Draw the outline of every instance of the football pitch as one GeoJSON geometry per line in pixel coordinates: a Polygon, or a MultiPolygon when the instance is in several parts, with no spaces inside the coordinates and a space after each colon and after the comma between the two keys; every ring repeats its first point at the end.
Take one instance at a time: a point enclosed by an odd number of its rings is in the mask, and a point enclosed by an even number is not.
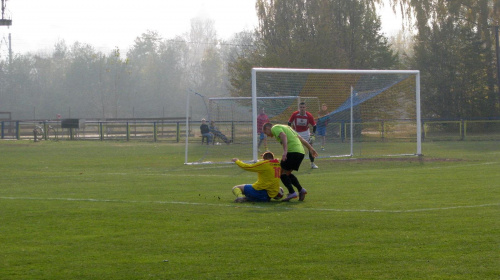
{"type": "MultiPolygon", "coordinates": [[[[311,170],[306,156],[300,171],[295,173],[309,193],[304,202],[235,203],[231,189],[234,185],[256,182],[256,174],[243,171],[233,164],[215,165],[184,165],[184,145],[169,143],[101,141],[0,141],[0,279],[482,279],[500,279],[500,141],[440,142],[423,143],[423,157],[352,159],[317,159],[319,169],[311,170]]],[[[228,149],[227,160],[233,157],[228,149]]]]}

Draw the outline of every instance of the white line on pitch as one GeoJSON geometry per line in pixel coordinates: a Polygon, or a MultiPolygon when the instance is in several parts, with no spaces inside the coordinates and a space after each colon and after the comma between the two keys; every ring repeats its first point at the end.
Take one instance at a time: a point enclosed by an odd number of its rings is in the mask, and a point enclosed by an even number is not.
{"type": "MultiPolygon", "coordinates": [[[[104,199],[91,199],[69,198],[45,198],[23,197],[0,197],[0,199],[9,200],[47,200],[70,201],[93,202],[104,202],[127,203],[144,203],[167,204],[193,205],[227,207],[250,208],[268,209],[270,207],[266,207],[252,204],[253,205],[245,204],[225,204],[203,203],[190,202],[170,201],[139,201],[104,199]]],[[[491,204],[467,205],[444,207],[426,208],[417,209],[397,210],[369,209],[343,209],[321,208],[303,208],[279,207],[279,209],[294,210],[299,210],[339,212],[356,212],[379,213],[401,213],[422,212],[446,210],[489,207],[494,206],[500,206],[500,203],[495,203],[491,204]]]]}
{"type": "Polygon", "coordinates": [[[415,167],[410,168],[402,167],[404,168],[399,167],[379,169],[367,170],[357,170],[343,171],[343,174],[350,174],[369,173],[373,173],[401,171],[406,171],[411,170],[413,172],[417,172],[423,170],[431,170],[448,169],[461,168],[465,168],[473,166],[489,165],[500,164],[500,162],[486,162],[482,163],[462,164],[458,164],[446,166],[426,166],[418,168],[413,168],[415,167]]]}

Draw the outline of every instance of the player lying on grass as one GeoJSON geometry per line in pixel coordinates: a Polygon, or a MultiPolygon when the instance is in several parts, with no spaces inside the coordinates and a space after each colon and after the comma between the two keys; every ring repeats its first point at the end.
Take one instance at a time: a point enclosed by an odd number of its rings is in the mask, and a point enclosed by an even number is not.
{"type": "Polygon", "coordinates": [[[283,196],[283,192],[280,187],[280,180],[281,170],[280,163],[276,158],[275,160],[272,152],[266,152],[262,155],[263,160],[257,162],[252,164],[247,164],[236,158],[232,159],[238,166],[245,170],[258,173],[258,180],[253,184],[244,184],[233,187],[232,192],[237,196],[235,202],[243,202],[247,201],[258,202],[269,202],[272,198],[279,199],[283,196]]]}

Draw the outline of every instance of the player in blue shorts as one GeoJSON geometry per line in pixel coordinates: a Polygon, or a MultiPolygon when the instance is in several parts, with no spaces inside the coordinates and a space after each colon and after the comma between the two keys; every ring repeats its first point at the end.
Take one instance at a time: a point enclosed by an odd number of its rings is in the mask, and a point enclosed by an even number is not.
{"type": "Polygon", "coordinates": [[[237,196],[235,202],[243,202],[247,201],[260,202],[267,202],[271,200],[271,198],[279,198],[280,190],[279,186],[280,182],[281,168],[279,160],[274,159],[274,155],[270,152],[265,152],[263,155],[263,160],[250,164],[245,163],[236,158],[232,159],[238,166],[245,170],[258,173],[258,178],[257,182],[250,184],[236,185],[238,186],[233,187],[232,192],[237,196]]]}
{"type": "Polygon", "coordinates": [[[326,103],[323,103],[318,113],[318,118],[316,122],[317,128],[316,132],[316,136],[319,136],[321,140],[321,149],[322,151],[326,148],[324,148],[326,140],[326,128],[330,119],[328,115],[328,108],[326,103]]]}

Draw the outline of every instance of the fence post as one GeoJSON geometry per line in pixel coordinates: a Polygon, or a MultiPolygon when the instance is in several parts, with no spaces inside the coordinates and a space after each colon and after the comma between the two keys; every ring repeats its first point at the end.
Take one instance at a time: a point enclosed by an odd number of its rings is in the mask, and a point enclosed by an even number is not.
{"type": "Polygon", "coordinates": [[[16,121],[16,139],[19,140],[20,140],[21,136],[20,138],[20,122],[18,121],[16,121]]]}
{"type": "Polygon", "coordinates": [[[465,122],[462,118],[462,120],[460,120],[460,134],[462,142],[464,139],[465,141],[465,132],[464,128],[465,122]]]}
{"type": "Polygon", "coordinates": [[[1,139],[4,139],[4,124],[3,120],[0,124],[1,135],[1,139]]]}
{"type": "Polygon", "coordinates": [[[126,122],[126,141],[129,141],[130,139],[130,127],[129,122],[126,122]]]}
{"type": "Polygon", "coordinates": [[[231,138],[234,144],[235,133],[235,130],[234,121],[231,121],[231,138]]]}
{"type": "Polygon", "coordinates": [[[101,142],[102,141],[104,140],[104,136],[103,123],[101,122],[99,122],[100,138],[101,142]]]}
{"type": "Polygon", "coordinates": [[[157,142],[157,122],[154,122],[153,125],[153,134],[154,142],[157,142]]]}
{"type": "Polygon", "coordinates": [[[384,121],[381,121],[381,131],[382,141],[384,141],[385,137],[385,125],[384,121]]]}
{"type": "Polygon", "coordinates": [[[345,140],[346,132],[345,121],[341,121],[341,141],[343,144],[345,140]]]}
{"type": "Polygon", "coordinates": [[[177,143],[179,143],[181,136],[181,126],[179,122],[177,122],[177,143]]]}
{"type": "Polygon", "coordinates": [[[425,121],[423,120],[421,121],[422,129],[422,136],[421,134],[422,138],[422,141],[424,141],[426,136],[426,128],[425,121]]]}
{"type": "Polygon", "coordinates": [[[43,138],[44,140],[48,140],[48,132],[47,127],[48,129],[48,125],[45,120],[43,123],[43,138]]]}
{"type": "Polygon", "coordinates": [[[467,121],[465,120],[463,120],[463,140],[467,139],[466,138],[467,132],[467,121]]]}

